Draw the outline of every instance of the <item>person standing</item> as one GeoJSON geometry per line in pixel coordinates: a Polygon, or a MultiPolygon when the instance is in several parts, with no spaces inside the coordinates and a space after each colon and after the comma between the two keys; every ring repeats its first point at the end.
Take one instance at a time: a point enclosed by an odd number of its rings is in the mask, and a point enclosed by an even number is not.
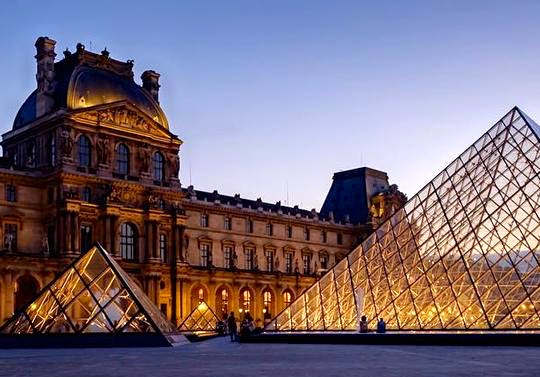
{"type": "Polygon", "coordinates": [[[383,318],[379,318],[378,322],[377,323],[377,333],[385,333],[386,331],[386,324],[383,318]]]}
{"type": "Polygon", "coordinates": [[[237,326],[236,319],[234,315],[234,312],[231,312],[227,319],[227,326],[231,340],[231,342],[232,342],[236,341],[237,335],[237,326]]]}
{"type": "Polygon", "coordinates": [[[360,333],[367,333],[368,331],[368,326],[367,319],[365,315],[364,314],[361,318],[360,325],[360,333]]]}

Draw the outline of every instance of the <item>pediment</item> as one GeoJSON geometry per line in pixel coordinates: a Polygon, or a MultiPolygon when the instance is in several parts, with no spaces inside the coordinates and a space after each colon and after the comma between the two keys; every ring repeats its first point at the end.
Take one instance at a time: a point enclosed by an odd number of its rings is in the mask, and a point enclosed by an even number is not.
{"type": "Polygon", "coordinates": [[[134,105],[126,100],[113,103],[95,106],[78,110],[71,112],[73,119],[88,124],[116,129],[121,129],[148,136],[170,139],[171,137],[176,138],[170,131],[162,126],[155,120],[140,110],[134,105]]]}

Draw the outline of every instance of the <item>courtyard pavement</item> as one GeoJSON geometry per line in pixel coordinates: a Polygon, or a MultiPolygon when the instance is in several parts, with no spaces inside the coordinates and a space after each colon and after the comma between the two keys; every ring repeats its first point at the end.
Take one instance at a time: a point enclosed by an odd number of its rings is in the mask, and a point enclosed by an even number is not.
{"type": "Polygon", "coordinates": [[[384,346],[354,345],[297,345],[275,344],[244,344],[230,343],[225,337],[198,343],[182,345],[174,348],[94,349],[0,350],[0,376],[80,377],[93,376],[126,376],[130,377],[147,376],[165,377],[170,376],[184,377],[195,376],[274,376],[281,377],[314,376],[372,376],[376,377],[397,376],[540,376],[540,348],[498,347],[384,346]]]}

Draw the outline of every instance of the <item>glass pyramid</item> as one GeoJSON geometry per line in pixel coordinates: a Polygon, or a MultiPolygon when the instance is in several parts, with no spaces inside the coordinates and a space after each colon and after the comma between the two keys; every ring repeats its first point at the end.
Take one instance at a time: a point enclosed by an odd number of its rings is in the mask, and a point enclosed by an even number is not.
{"type": "Polygon", "coordinates": [[[378,318],[384,318],[388,329],[399,330],[495,330],[540,329],[540,128],[516,106],[384,223],[367,239],[282,312],[267,326],[267,330],[358,330],[358,314],[367,316],[369,327],[373,329],[378,318]]]}
{"type": "Polygon", "coordinates": [[[178,329],[182,332],[218,332],[217,324],[221,321],[211,308],[202,300],[197,307],[195,307],[185,320],[181,324],[178,329]]]}
{"type": "Polygon", "coordinates": [[[0,328],[0,333],[20,334],[39,333],[125,333],[129,332],[171,334],[177,332],[174,326],[161,313],[132,279],[102,247],[99,245],[92,248],[67,267],[61,275],[42,290],[36,299],[16,314],[0,328]]]}

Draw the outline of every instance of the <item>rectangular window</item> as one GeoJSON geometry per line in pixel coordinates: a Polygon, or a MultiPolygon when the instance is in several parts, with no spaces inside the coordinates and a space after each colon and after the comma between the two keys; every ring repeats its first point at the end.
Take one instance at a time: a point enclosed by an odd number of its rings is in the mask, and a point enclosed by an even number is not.
{"type": "Polygon", "coordinates": [[[322,230],[321,233],[321,241],[322,243],[326,243],[327,241],[327,232],[324,230],[322,230]]]}
{"type": "Polygon", "coordinates": [[[343,243],[343,238],[341,233],[338,233],[337,236],[337,244],[340,245],[343,243]]]}
{"type": "Polygon", "coordinates": [[[80,243],[81,253],[83,253],[90,249],[92,246],[92,230],[91,226],[87,224],[82,224],[80,230],[80,243]]]}
{"type": "Polygon", "coordinates": [[[226,216],[224,218],[224,229],[229,231],[232,230],[232,219],[230,217],[226,216]]]}
{"type": "Polygon", "coordinates": [[[274,268],[274,251],[272,250],[266,250],[265,253],[266,271],[269,272],[273,272],[274,268]]]}
{"type": "Polygon", "coordinates": [[[273,234],[273,224],[271,223],[267,223],[266,230],[266,232],[268,236],[272,236],[273,234]]]}
{"type": "Polygon", "coordinates": [[[208,227],[209,225],[209,215],[207,214],[201,214],[201,227],[208,227]]]}
{"type": "Polygon", "coordinates": [[[204,267],[209,267],[210,265],[211,260],[210,259],[210,245],[206,244],[202,244],[200,250],[200,255],[201,259],[200,261],[200,265],[204,267]]]}
{"type": "Polygon", "coordinates": [[[310,274],[311,272],[311,255],[307,254],[304,254],[302,258],[303,258],[303,273],[306,274],[310,274]]]}
{"type": "Polygon", "coordinates": [[[255,254],[255,250],[252,248],[247,248],[245,251],[245,268],[248,270],[253,270],[255,266],[254,261],[255,254]]]}
{"type": "Polygon", "coordinates": [[[289,252],[285,253],[285,272],[288,273],[292,273],[293,271],[293,253],[289,252]]]}
{"type": "Polygon", "coordinates": [[[167,238],[166,234],[160,234],[159,237],[159,255],[161,262],[166,263],[167,263],[167,238]]]}
{"type": "Polygon", "coordinates": [[[287,238],[292,238],[293,230],[292,226],[291,225],[287,225],[286,228],[286,234],[287,238]]]}
{"type": "Polygon", "coordinates": [[[9,202],[16,202],[16,187],[13,185],[9,184],[7,185],[6,186],[6,200],[9,202]]]}
{"type": "Polygon", "coordinates": [[[253,220],[249,219],[246,219],[246,232],[251,233],[253,233],[254,223],[253,225],[253,220]]]}
{"type": "Polygon", "coordinates": [[[304,240],[309,241],[310,239],[310,229],[307,227],[305,227],[304,230],[304,240]]]}
{"type": "Polygon", "coordinates": [[[229,269],[233,268],[232,267],[232,262],[233,254],[232,247],[230,246],[224,246],[223,253],[224,251],[224,268],[229,269]]]}
{"type": "Polygon", "coordinates": [[[324,254],[320,256],[320,263],[321,269],[325,269],[324,270],[328,269],[328,256],[324,254]]]}
{"type": "Polygon", "coordinates": [[[17,251],[17,224],[14,224],[8,223],[4,225],[4,249],[10,252],[14,252],[17,251]]]}

